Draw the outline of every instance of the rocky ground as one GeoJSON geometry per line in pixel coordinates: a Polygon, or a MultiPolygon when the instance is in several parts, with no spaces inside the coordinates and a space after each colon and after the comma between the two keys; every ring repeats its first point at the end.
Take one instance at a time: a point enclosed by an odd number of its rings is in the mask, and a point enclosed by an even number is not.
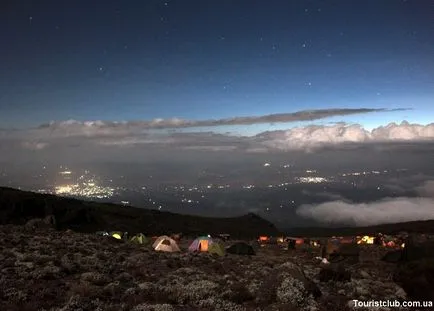
{"type": "MultiPolygon", "coordinates": [[[[256,257],[229,255],[216,257],[206,254],[178,253],[158,253],[149,248],[99,236],[47,229],[39,230],[9,225],[0,227],[0,310],[16,311],[47,310],[53,311],[96,310],[107,311],[132,310],[136,311],[155,310],[165,311],[176,310],[219,310],[223,311],[240,310],[352,310],[352,300],[386,299],[397,300],[407,299],[405,291],[391,280],[396,265],[379,261],[384,249],[368,246],[361,249],[359,262],[342,264],[337,270],[342,271],[331,276],[323,271],[316,252],[304,250],[284,250],[276,246],[258,248],[256,257]]],[[[188,241],[184,241],[182,247],[186,249],[188,241]]]]}

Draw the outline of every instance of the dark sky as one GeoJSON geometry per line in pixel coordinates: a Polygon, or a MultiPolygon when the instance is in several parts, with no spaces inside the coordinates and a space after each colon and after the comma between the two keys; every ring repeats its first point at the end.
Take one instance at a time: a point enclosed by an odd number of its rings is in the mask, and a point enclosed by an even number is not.
{"type": "Polygon", "coordinates": [[[338,120],[357,121],[367,127],[405,119],[419,123],[431,122],[434,111],[434,2],[429,0],[411,1],[386,0],[350,1],[278,1],[226,0],[212,1],[94,0],[54,1],[2,0],[0,6],[0,125],[7,127],[34,126],[52,120],[142,120],[177,117],[188,119],[221,118],[289,112],[307,109],[346,108],[410,108],[414,110],[366,117],[339,117],[338,120]]]}

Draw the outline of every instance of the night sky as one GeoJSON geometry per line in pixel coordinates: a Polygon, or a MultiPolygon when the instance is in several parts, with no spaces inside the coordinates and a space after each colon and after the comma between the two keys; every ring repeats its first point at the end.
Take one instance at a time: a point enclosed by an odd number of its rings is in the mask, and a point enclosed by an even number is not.
{"type": "Polygon", "coordinates": [[[32,127],[53,120],[145,120],[176,117],[195,120],[285,113],[309,109],[348,108],[411,108],[411,110],[360,116],[336,117],[326,121],[358,122],[367,127],[405,120],[424,124],[431,121],[434,114],[434,2],[429,0],[411,1],[386,0],[354,1],[267,1],[237,0],[201,1],[185,0],[160,1],[146,0],[29,1],[3,0],[0,5],[0,127],[32,127]]]}

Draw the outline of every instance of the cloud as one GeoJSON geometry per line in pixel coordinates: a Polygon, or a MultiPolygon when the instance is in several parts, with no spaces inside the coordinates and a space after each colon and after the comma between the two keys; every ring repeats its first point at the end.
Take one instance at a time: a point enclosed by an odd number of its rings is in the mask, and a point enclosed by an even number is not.
{"type": "Polygon", "coordinates": [[[430,197],[434,198],[434,180],[431,180],[427,181],[420,186],[416,188],[417,192],[422,196],[426,197],[430,197]]]}
{"type": "MultiPolygon", "coordinates": [[[[415,153],[425,153],[431,149],[430,144],[418,144],[422,142],[434,142],[434,123],[426,125],[412,124],[405,121],[399,124],[393,123],[368,131],[360,125],[354,124],[337,123],[332,125],[313,125],[293,128],[281,131],[272,131],[264,132],[254,136],[238,136],[227,134],[221,134],[210,131],[206,132],[182,132],[154,130],[154,126],[173,124],[186,124],[183,120],[156,120],[148,122],[111,122],[95,121],[83,122],[75,121],[55,122],[35,129],[23,130],[0,130],[0,150],[14,151],[31,150],[42,152],[58,152],[54,150],[66,150],[73,147],[76,153],[81,148],[84,155],[99,148],[105,152],[113,151],[117,148],[135,150],[139,152],[146,152],[162,150],[168,152],[170,148],[177,150],[229,152],[234,151],[255,154],[275,153],[291,151],[310,152],[321,148],[333,150],[358,150],[363,146],[379,152],[400,152],[411,144],[415,153]]],[[[296,115],[298,119],[306,118],[310,115],[318,117],[335,113],[348,113],[346,109],[317,111],[309,113],[305,111],[292,114],[270,115],[256,118],[253,120],[278,120],[280,116],[284,116],[288,120],[296,115]]],[[[251,120],[251,118],[234,118],[233,120],[251,120]]],[[[352,112],[362,110],[353,108],[352,112]]],[[[215,124],[221,122],[217,120],[215,124]]]]}
{"type": "Polygon", "coordinates": [[[269,123],[285,123],[301,121],[312,121],[337,116],[341,116],[366,113],[396,111],[396,110],[364,108],[350,109],[340,108],[336,109],[308,110],[291,113],[284,113],[259,116],[238,117],[222,119],[196,120],[188,120],[176,118],[164,119],[156,119],[149,121],[131,121],[127,122],[97,121],[80,121],[72,120],[56,122],[53,121],[47,124],[42,125],[35,131],[49,131],[51,136],[104,136],[117,134],[118,135],[124,135],[128,133],[136,133],[144,130],[159,129],[191,128],[198,127],[209,127],[233,125],[247,125],[269,123]]]}
{"type": "Polygon", "coordinates": [[[411,221],[428,220],[434,219],[434,200],[429,198],[404,198],[389,198],[371,203],[360,203],[360,204],[337,201],[328,202],[317,205],[306,205],[300,206],[297,210],[297,214],[303,217],[312,219],[318,222],[336,225],[367,226],[390,223],[395,223],[411,221]]]}
{"type": "Polygon", "coordinates": [[[48,143],[38,142],[24,142],[23,141],[22,146],[24,149],[33,150],[41,150],[45,148],[49,145],[48,143]]]}
{"type": "Polygon", "coordinates": [[[285,150],[298,149],[312,150],[318,148],[332,145],[358,143],[383,142],[423,141],[434,140],[434,123],[426,125],[412,124],[404,121],[400,124],[392,123],[386,126],[381,126],[371,131],[366,130],[360,125],[349,125],[340,123],[330,126],[321,126],[315,125],[303,127],[299,127],[283,131],[264,132],[256,136],[257,140],[262,142],[263,145],[273,149],[285,150]]]}

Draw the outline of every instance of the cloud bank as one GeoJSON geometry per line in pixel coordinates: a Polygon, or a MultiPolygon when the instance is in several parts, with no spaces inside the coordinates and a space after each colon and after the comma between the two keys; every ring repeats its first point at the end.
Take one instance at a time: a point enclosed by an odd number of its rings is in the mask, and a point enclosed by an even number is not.
{"type": "Polygon", "coordinates": [[[391,123],[386,126],[381,126],[370,131],[366,130],[360,125],[337,124],[332,126],[319,126],[317,125],[295,128],[284,131],[279,131],[267,132],[257,135],[257,139],[264,145],[272,149],[287,150],[300,149],[304,149],[308,150],[326,146],[350,143],[386,142],[409,141],[425,141],[434,139],[434,123],[426,125],[412,124],[405,121],[400,124],[391,123]]]}
{"type": "Polygon", "coordinates": [[[340,200],[328,202],[316,205],[306,205],[300,206],[297,210],[297,214],[302,217],[312,219],[318,222],[335,225],[366,226],[393,223],[434,219],[434,180],[425,181],[421,186],[416,187],[416,191],[423,197],[413,198],[404,197],[394,198],[386,198],[382,200],[370,203],[353,203],[340,200]]]}
{"type": "Polygon", "coordinates": [[[15,150],[24,150],[38,152],[54,149],[83,148],[86,152],[94,148],[102,148],[106,151],[118,148],[154,149],[168,148],[214,152],[229,152],[242,151],[248,153],[261,153],[289,151],[293,150],[297,151],[310,152],[320,148],[343,146],[347,147],[353,145],[358,146],[369,143],[421,142],[434,141],[434,123],[426,125],[416,124],[411,124],[405,121],[400,124],[392,123],[370,131],[357,124],[351,124],[339,123],[331,125],[312,125],[292,128],[281,131],[267,131],[254,136],[237,136],[229,134],[219,134],[212,131],[212,127],[227,125],[244,125],[265,123],[307,121],[323,119],[329,117],[368,113],[395,111],[404,109],[380,109],[358,108],[356,109],[331,109],[300,111],[292,113],[286,113],[213,120],[197,120],[193,121],[175,118],[169,119],[157,119],[149,121],[131,121],[127,122],[105,121],[79,121],[73,120],[49,123],[32,129],[24,130],[0,130],[0,149],[15,150]],[[199,130],[195,132],[173,131],[175,129],[187,129],[196,127],[207,128],[209,132],[204,132],[199,130]]]}
{"type": "Polygon", "coordinates": [[[411,221],[428,220],[434,219],[434,200],[429,198],[391,198],[372,203],[354,204],[341,201],[336,201],[324,203],[315,206],[309,205],[305,205],[298,208],[297,213],[301,217],[309,218],[321,223],[337,225],[362,226],[367,226],[390,223],[395,223],[411,221]]]}
{"type": "Polygon", "coordinates": [[[400,124],[392,123],[386,126],[381,126],[371,131],[366,130],[360,125],[337,124],[328,126],[322,126],[316,125],[294,128],[283,131],[264,132],[252,137],[206,132],[177,133],[173,132],[155,132],[143,130],[132,130],[130,125],[107,127],[92,123],[70,123],[63,125],[58,129],[50,127],[33,130],[13,131],[0,133],[0,146],[9,150],[20,149],[39,151],[57,147],[61,148],[78,147],[86,148],[90,146],[103,148],[107,150],[115,148],[166,148],[215,151],[240,151],[248,153],[261,153],[294,151],[311,152],[321,148],[350,148],[376,144],[377,149],[393,150],[392,143],[417,143],[434,141],[434,123],[426,125],[412,124],[404,121],[400,124]]]}

